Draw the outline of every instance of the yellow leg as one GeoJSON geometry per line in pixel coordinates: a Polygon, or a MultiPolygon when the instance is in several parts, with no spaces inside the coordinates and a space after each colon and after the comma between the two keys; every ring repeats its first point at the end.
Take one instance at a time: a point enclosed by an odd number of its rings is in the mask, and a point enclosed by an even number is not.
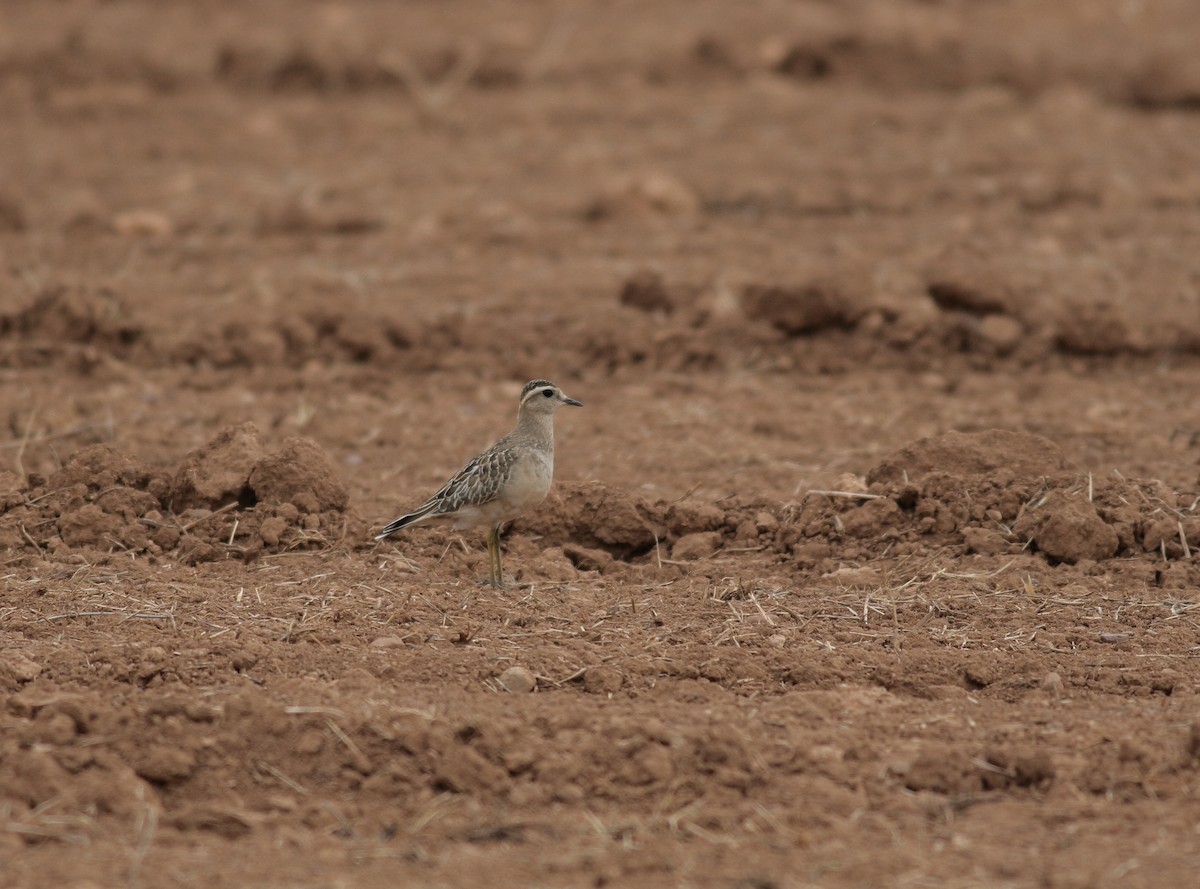
{"type": "Polygon", "coordinates": [[[489,561],[490,583],[497,588],[504,588],[499,533],[499,525],[490,528],[487,537],[487,541],[489,553],[489,561]]]}

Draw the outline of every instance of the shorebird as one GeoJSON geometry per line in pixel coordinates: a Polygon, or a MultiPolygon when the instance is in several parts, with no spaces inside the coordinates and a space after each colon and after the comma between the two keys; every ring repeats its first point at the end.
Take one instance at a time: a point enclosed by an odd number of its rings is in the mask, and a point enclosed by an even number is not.
{"type": "Polygon", "coordinates": [[[553,415],[563,405],[582,407],[581,402],[566,396],[558,386],[543,378],[526,383],[521,393],[516,427],[488,449],[472,459],[427,501],[415,510],[398,518],[380,530],[374,539],[381,540],[408,526],[430,521],[446,521],[459,530],[482,525],[488,526],[489,582],[498,589],[504,587],[499,537],[500,527],[538,504],[546,497],[552,484],[554,448],[553,415]]]}

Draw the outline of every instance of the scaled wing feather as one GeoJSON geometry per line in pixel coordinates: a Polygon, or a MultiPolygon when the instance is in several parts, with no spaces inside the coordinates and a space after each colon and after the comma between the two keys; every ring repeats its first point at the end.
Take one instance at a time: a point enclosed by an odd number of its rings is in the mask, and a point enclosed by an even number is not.
{"type": "Polygon", "coordinates": [[[469,506],[479,506],[494,500],[507,478],[516,459],[516,452],[510,447],[497,446],[476,457],[465,466],[436,494],[418,511],[423,512],[429,507],[427,515],[449,515],[469,506]]]}
{"type": "Polygon", "coordinates": [[[483,505],[495,499],[499,491],[508,478],[512,468],[517,459],[517,451],[502,440],[497,445],[471,460],[432,497],[414,511],[395,520],[375,534],[375,539],[380,540],[403,528],[422,520],[456,513],[466,507],[483,505]]]}

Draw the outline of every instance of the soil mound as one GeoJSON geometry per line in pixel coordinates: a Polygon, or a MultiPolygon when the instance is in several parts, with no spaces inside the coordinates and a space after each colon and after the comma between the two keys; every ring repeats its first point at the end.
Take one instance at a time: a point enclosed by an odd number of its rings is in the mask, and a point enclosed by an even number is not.
{"type": "Polygon", "coordinates": [[[136,458],[100,444],[77,451],[59,471],[46,480],[34,475],[3,497],[0,515],[0,544],[12,549],[66,555],[80,549],[90,555],[118,551],[155,556],[173,554],[186,564],[232,557],[252,558],[264,552],[326,547],[363,528],[361,520],[350,511],[349,496],[331,460],[315,442],[301,438],[289,438],[278,452],[266,454],[260,433],[251,423],[225,429],[202,448],[188,455],[174,472],[151,467],[136,458]]]}
{"type": "Polygon", "coordinates": [[[315,298],[277,313],[249,312],[222,322],[198,326],[167,349],[173,359],[195,365],[223,368],[283,365],[300,366],[310,361],[342,361],[392,366],[418,342],[424,342],[426,331],[412,329],[389,315],[355,303],[346,293],[332,287],[322,287],[315,298]]]}
{"type": "Polygon", "coordinates": [[[67,353],[80,358],[78,347],[93,347],[121,358],[129,356],[142,339],[144,332],[142,325],[131,317],[123,302],[115,293],[104,289],[93,291],[54,285],[43,290],[12,311],[0,312],[0,342],[11,340],[11,346],[0,352],[0,363],[16,366],[43,365],[67,353]]]}
{"type": "Polygon", "coordinates": [[[809,334],[832,328],[852,328],[862,313],[851,296],[835,283],[827,281],[816,281],[799,287],[750,285],[742,294],[742,303],[748,317],[754,320],[763,320],[790,336],[809,334]]]}
{"type": "Polygon", "coordinates": [[[869,474],[870,490],[845,496],[810,494],[800,504],[781,507],[778,530],[761,528],[762,538],[773,539],[773,548],[804,566],[831,568],[836,561],[877,556],[883,552],[942,545],[961,545],[966,553],[993,555],[1039,552],[1053,564],[1104,560],[1117,556],[1132,558],[1151,552],[1162,560],[1188,560],[1200,537],[1200,520],[1194,515],[1195,495],[1171,490],[1159,481],[1118,478],[1096,479],[1085,473],[1068,471],[1061,450],[1040,436],[995,430],[981,433],[951,433],[914,442],[877,465],[869,474]]]}
{"type": "Polygon", "coordinates": [[[1097,561],[1114,556],[1120,544],[1118,532],[1105,522],[1091,502],[1084,496],[1069,496],[1061,492],[1055,492],[1046,497],[1040,508],[1032,513],[1032,527],[1025,531],[1040,550],[1053,560],[1074,563],[1087,559],[1097,561]]]}
{"type": "Polygon", "coordinates": [[[332,461],[319,445],[307,438],[293,437],[286,440],[281,450],[258,461],[249,475],[248,485],[257,501],[267,503],[289,503],[309,513],[344,511],[348,505],[349,497],[332,461]]]}
{"type": "Polygon", "coordinates": [[[1051,475],[1068,469],[1066,459],[1059,447],[1045,438],[1033,434],[999,430],[967,433],[953,431],[934,437],[921,439],[905,447],[872,469],[866,478],[871,484],[918,480],[933,471],[962,476],[984,475],[1003,469],[1018,477],[1035,477],[1051,475]]]}
{"type": "Polygon", "coordinates": [[[245,501],[249,498],[248,481],[254,466],[267,454],[259,429],[251,422],[225,428],[206,445],[185,458],[174,478],[171,499],[172,508],[177,511],[195,507],[214,509],[233,501],[245,501]]]}
{"type": "Polygon", "coordinates": [[[596,481],[577,484],[559,484],[539,509],[516,522],[522,533],[540,535],[546,543],[555,545],[572,544],[600,550],[620,559],[629,559],[645,553],[653,548],[658,537],[656,533],[656,509],[646,502],[618,489],[596,481]]]}

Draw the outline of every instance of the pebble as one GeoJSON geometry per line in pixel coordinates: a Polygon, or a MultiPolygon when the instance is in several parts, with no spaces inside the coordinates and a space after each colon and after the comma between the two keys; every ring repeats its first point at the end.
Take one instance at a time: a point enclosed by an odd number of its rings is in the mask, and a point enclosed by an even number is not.
{"type": "Polygon", "coordinates": [[[498,678],[501,686],[511,693],[518,694],[529,693],[535,690],[537,681],[533,673],[525,667],[513,666],[502,672],[498,678]]]}

